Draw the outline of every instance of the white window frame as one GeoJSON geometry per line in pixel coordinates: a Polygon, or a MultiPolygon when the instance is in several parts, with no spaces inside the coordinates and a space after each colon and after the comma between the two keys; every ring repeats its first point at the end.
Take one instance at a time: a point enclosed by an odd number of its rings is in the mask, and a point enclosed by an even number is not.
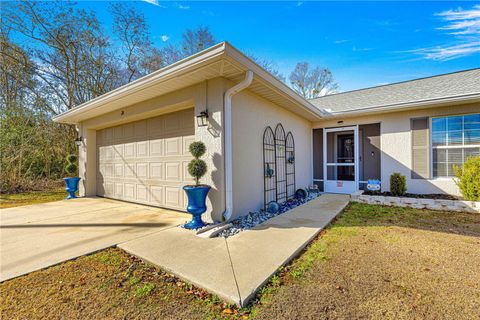
{"type": "MultiPolygon", "coordinates": [[[[429,139],[430,147],[429,145],[430,161],[430,171],[429,169],[430,177],[434,180],[453,180],[454,176],[433,176],[433,152],[434,148],[437,149],[455,149],[476,148],[480,148],[480,144],[470,145],[464,145],[465,128],[464,127],[464,116],[476,114],[480,114],[475,112],[475,113],[456,114],[450,115],[438,116],[430,117],[429,120],[429,139]],[[446,134],[448,134],[448,117],[455,117],[458,116],[462,116],[462,145],[458,145],[448,146],[448,135],[446,140],[447,146],[433,146],[433,119],[442,118],[446,118],[446,134]]],[[[465,161],[464,157],[464,153],[462,153],[462,165],[465,161]]],[[[448,162],[447,164],[447,175],[448,173],[448,162]]],[[[448,155],[447,158],[448,161],[448,155]]]]}

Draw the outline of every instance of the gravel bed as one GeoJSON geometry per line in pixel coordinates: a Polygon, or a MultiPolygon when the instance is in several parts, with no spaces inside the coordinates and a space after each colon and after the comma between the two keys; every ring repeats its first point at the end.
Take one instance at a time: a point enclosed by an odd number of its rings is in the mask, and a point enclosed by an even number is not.
{"type": "Polygon", "coordinates": [[[224,230],[216,236],[227,238],[234,235],[244,230],[250,229],[267,220],[284,213],[307,202],[316,198],[321,195],[318,193],[310,193],[306,198],[302,200],[292,199],[280,205],[280,210],[276,213],[270,213],[262,209],[261,211],[251,212],[247,215],[239,217],[234,220],[230,222],[233,226],[229,228],[224,230]]]}

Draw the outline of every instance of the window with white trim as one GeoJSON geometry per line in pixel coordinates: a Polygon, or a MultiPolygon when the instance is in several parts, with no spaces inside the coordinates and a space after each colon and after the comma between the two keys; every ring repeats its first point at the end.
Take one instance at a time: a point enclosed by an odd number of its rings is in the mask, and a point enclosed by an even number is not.
{"type": "Polygon", "coordinates": [[[480,156],[480,114],[469,114],[465,115],[432,118],[432,153],[433,177],[450,177],[454,176],[454,171],[453,167],[463,165],[464,161],[470,156],[480,156]]]}

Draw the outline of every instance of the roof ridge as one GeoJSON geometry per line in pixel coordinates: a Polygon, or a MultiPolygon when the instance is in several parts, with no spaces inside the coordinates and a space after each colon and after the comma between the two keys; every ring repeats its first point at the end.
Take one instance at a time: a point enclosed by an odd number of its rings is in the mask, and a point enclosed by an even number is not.
{"type": "Polygon", "coordinates": [[[442,74],[435,75],[419,78],[401,81],[399,82],[392,83],[369,87],[352,90],[348,91],[342,92],[326,95],[308,100],[309,101],[319,100],[326,97],[331,97],[349,93],[367,90],[396,85],[411,82],[427,79],[445,76],[454,74],[459,73],[467,72],[476,70],[480,70],[480,68],[469,68],[471,69],[460,70],[442,74]]]}

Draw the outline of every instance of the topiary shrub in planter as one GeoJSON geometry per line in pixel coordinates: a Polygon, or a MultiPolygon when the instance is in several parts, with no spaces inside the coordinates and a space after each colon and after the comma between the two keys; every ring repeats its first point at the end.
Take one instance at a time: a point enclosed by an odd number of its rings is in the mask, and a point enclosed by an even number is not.
{"type": "Polygon", "coordinates": [[[80,179],[79,177],[75,177],[78,169],[78,165],[77,164],[78,158],[77,156],[73,154],[69,154],[66,158],[67,164],[65,167],[65,171],[69,177],[64,178],[64,179],[66,186],[66,190],[69,195],[64,199],[70,199],[77,198],[75,194],[78,190],[78,186],[80,179]]]}
{"type": "Polygon", "coordinates": [[[207,166],[204,160],[199,158],[206,153],[206,148],[203,142],[198,141],[190,144],[189,149],[190,152],[194,158],[190,162],[188,165],[188,172],[195,180],[195,185],[188,185],[183,187],[187,195],[188,201],[187,210],[192,216],[192,220],[184,225],[185,228],[190,229],[197,229],[202,227],[206,224],[202,220],[201,216],[206,210],[206,198],[211,187],[207,185],[203,185],[199,184],[199,180],[204,176],[207,171],[207,166]]]}
{"type": "Polygon", "coordinates": [[[392,195],[397,196],[401,196],[405,195],[406,191],[406,177],[402,175],[399,173],[393,173],[390,177],[390,191],[392,195]]]}
{"type": "Polygon", "coordinates": [[[462,195],[465,200],[472,201],[480,201],[480,156],[475,156],[473,157],[468,157],[462,166],[454,166],[454,172],[456,177],[454,180],[458,186],[462,195]]]}

